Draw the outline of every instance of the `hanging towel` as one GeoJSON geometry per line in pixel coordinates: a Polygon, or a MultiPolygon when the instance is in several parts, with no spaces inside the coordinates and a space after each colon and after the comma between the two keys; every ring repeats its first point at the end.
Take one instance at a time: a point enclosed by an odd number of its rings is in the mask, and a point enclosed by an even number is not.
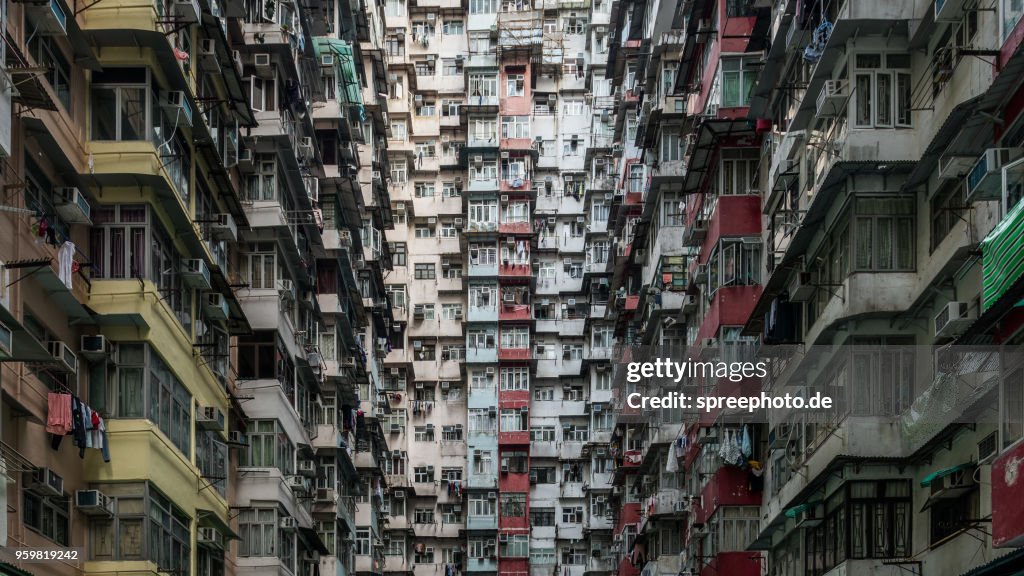
{"type": "Polygon", "coordinates": [[[72,289],[72,274],[73,256],[75,252],[75,244],[69,240],[63,243],[58,250],[58,275],[60,280],[66,285],[69,290],[72,289]]]}
{"type": "Polygon", "coordinates": [[[676,454],[676,446],[675,442],[669,444],[668,455],[666,465],[666,472],[673,473],[678,472],[678,460],[676,454]]]}
{"type": "Polygon", "coordinates": [[[72,413],[72,398],[70,394],[56,393],[52,392],[48,394],[48,414],[46,432],[60,436],[66,435],[71,432],[73,428],[72,413]]]}
{"type": "Polygon", "coordinates": [[[747,425],[744,425],[742,433],[741,448],[741,452],[744,458],[748,458],[751,456],[752,452],[751,440],[748,427],[747,425]]]}

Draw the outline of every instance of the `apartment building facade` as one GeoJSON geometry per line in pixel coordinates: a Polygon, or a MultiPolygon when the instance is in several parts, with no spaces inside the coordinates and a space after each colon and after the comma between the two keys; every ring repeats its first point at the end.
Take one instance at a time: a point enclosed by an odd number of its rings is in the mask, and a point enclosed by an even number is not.
{"type": "Polygon", "coordinates": [[[1020,11],[1013,4],[828,2],[696,2],[685,3],[627,2],[613,8],[611,61],[622,71],[621,107],[626,162],[645,179],[638,221],[623,220],[614,234],[628,248],[612,286],[627,298],[618,314],[624,361],[650,345],[694,357],[736,360],[771,351],[772,375],[763,382],[693,381],[699,393],[784,392],[803,385],[839,387],[846,410],[825,422],[797,421],[772,414],[767,425],[708,415],[640,412],[623,405],[626,393],[664,391],[656,381],[632,385],[615,379],[615,489],[619,514],[615,540],[622,574],[1008,574],[1019,568],[1021,513],[1006,492],[1019,463],[1019,363],[1021,274],[1015,263],[1021,252],[1019,188],[1020,11]],[[949,345],[989,345],[969,355],[949,345]],[[977,417],[979,405],[989,406],[999,417],[977,417]],[[867,347],[856,357],[843,348],[867,347]]]}
{"type": "Polygon", "coordinates": [[[383,119],[386,114],[382,13],[350,5],[280,2],[114,2],[75,7],[60,0],[48,3],[4,3],[2,156],[4,177],[0,345],[2,459],[5,474],[2,572],[16,574],[348,574],[380,567],[384,481],[380,466],[387,447],[381,428],[380,370],[393,324],[382,277],[391,262],[379,232],[391,225],[387,189],[373,177],[387,162],[383,119]],[[16,549],[75,549],[77,559],[46,564],[23,563],[16,549]]]}
{"type": "Polygon", "coordinates": [[[393,456],[388,468],[391,514],[384,572],[427,574],[440,569],[480,573],[610,573],[615,568],[607,552],[611,541],[609,440],[612,327],[604,318],[609,296],[611,251],[607,227],[615,189],[610,85],[605,74],[610,2],[499,2],[388,2],[386,9],[389,83],[389,187],[396,227],[386,235],[394,257],[394,270],[385,278],[401,337],[385,361],[384,377],[392,411],[385,429],[393,456]]]}

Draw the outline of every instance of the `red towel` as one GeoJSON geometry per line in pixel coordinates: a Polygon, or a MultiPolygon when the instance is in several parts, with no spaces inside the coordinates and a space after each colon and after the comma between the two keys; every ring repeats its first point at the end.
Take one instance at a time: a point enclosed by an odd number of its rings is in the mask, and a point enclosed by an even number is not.
{"type": "Polygon", "coordinates": [[[72,396],[69,394],[64,394],[52,392],[48,394],[48,416],[46,429],[48,433],[59,435],[64,435],[69,434],[72,430],[72,396]]]}

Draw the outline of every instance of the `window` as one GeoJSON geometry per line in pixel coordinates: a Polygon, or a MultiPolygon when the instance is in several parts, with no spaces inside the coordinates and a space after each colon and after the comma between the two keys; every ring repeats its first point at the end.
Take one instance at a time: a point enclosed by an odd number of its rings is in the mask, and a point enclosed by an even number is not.
{"type": "Polygon", "coordinates": [[[525,74],[508,74],[506,77],[506,96],[510,97],[525,96],[525,74]]]}
{"type": "Polygon", "coordinates": [[[406,556],[406,541],[404,537],[392,534],[387,541],[387,545],[385,549],[385,555],[390,556],[406,556]]]}
{"type": "Polygon", "coordinates": [[[415,197],[419,198],[423,198],[434,197],[435,193],[435,183],[416,183],[414,189],[414,193],[415,197]]]}
{"type": "Polygon", "coordinates": [[[1024,366],[1021,362],[1019,355],[1007,355],[1008,365],[1004,369],[1000,387],[1000,402],[1002,406],[1001,415],[1001,427],[1002,445],[1005,449],[1024,437],[1024,366]]]}
{"type": "Polygon", "coordinates": [[[528,422],[528,412],[522,410],[518,408],[503,408],[500,412],[500,432],[521,432],[527,430],[528,422]]]}
{"type": "Polygon", "coordinates": [[[404,184],[407,180],[407,163],[403,160],[390,160],[390,173],[391,183],[395,185],[400,184],[404,184]]]}
{"type": "Polygon", "coordinates": [[[631,193],[643,193],[646,183],[646,173],[645,166],[642,164],[635,163],[630,165],[629,170],[629,176],[628,191],[631,193]]]}
{"type": "Polygon", "coordinates": [[[465,33],[464,24],[463,20],[448,20],[443,23],[442,33],[445,35],[461,35],[465,33]]]}
{"type": "Polygon", "coordinates": [[[914,202],[912,198],[902,197],[873,198],[861,197],[855,200],[855,212],[853,220],[854,270],[859,271],[894,271],[903,270],[910,271],[914,269],[915,232],[914,217],[914,202]]]}
{"type": "MultiPolygon", "coordinates": [[[[977,507],[976,502],[977,490],[972,490],[956,498],[933,501],[929,507],[930,535],[930,545],[935,546],[943,543],[953,536],[972,526],[971,519],[977,517],[975,511],[977,507]]],[[[969,469],[966,473],[973,473],[973,469],[969,469]]]]}
{"type": "Polygon", "coordinates": [[[529,348],[529,329],[525,327],[513,327],[501,331],[501,348],[529,348]]]}
{"type": "Polygon", "coordinates": [[[562,113],[566,116],[578,116],[586,114],[586,105],[582,99],[570,98],[564,98],[562,101],[562,113]]]}
{"type": "Polygon", "coordinates": [[[561,563],[565,565],[582,565],[586,563],[587,551],[585,548],[579,547],[571,547],[567,548],[563,548],[561,552],[561,563]]]}
{"type": "Polygon", "coordinates": [[[468,92],[471,96],[470,102],[473,102],[472,98],[492,98],[498,96],[498,91],[497,87],[498,81],[497,76],[485,74],[471,74],[469,78],[468,92]]]}
{"type": "MultiPolygon", "coordinates": [[[[148,560],[156,564],[160,572],[189,573],[191,550],[190,528],[191,520],[183,511],[149,484],[115,483],[95,486],[105,494],[117,499],[116,514],[112,517],[95,517],[89,520],[89,548],[92,560],[103,561],[148,560]]],[[[260,544],[259,533],[250,534],[247,529],[248,510],[239,515],[239,529],[246,542],[239,549],[239,555],[254,556],[250,552],[253,543],[260,544]]],[[[278,522],[274,519],[270,522],[276,528],[278,522]]]]}
{"type": "Polygon", "coordinates": [[[196,464],[206,481],[210,482],[215,490],[222,496],[226,495],[228,472],[228,457],[227,444],[219,440],[216,432],[204,432],[196,430],[196,464]]]}
{"type": "MultiPolygon", "coordinates": [[[[502,454],[501,460],[502,472],[508,472],[514,474],[527,474],[529,470],[527,466],[528,460],[528,452],[524,451],[507,451],[502,454]]],[[[522,424],[522,429],[526,430],[525,415],[522,424]]],[[[525,496],[521,494],[518,496],[525,496]]]]}
{"type": "Polygon", "coordinates": [[[563,439],[567,442],[586,442],[589,438],[589,429],[587,425],[575,424],[565,424],[563,427],[563,439]]]}
{"type": "Polygon", "coordinates": [[[253,75],[250,79],[250,100],[253,110],[263,112],[273,112],[277,110],[277,83],[275,78],[263,78],[253,75]]]}
{"type": "Polygon", "coordinates": [[[718,192],[723,195],[752,194],[758,194],[757,180],[758,176],[759,152],[758,148],[739,148],[730,149],[722,149],[718,192]]]}
{"type": "Polygon", "coordinates": [[[434,439],[434,430],[432,426],[429,429],[425,426],[417,426],[414,430],[414,440],[417,442],[432,442],[434,439]]]}
{"type": "Polygon", "coordinates": [[[93,140],[138,141],[148,140],[150,134],[149,127],[156,123],[150,117],[154,112],[151,105],[148,70],[144,68],[109,68],[102,72],[97,72],[92,75],[91,101],[91,136],[93,140]]]}
{"type": "Polygon", "coordinates": [[[501,120],[501,138],[530,138],[530,116],[503,116],[501,120]]]}
{"type": "Polygon", "coordinates": [[[145,417],[155,424],[184,454],[190,454],[192,396],[163,360],[148,344],[125,342],[118,344],[117,359],[115,415],[121,418],[134,418],[145,417]]]}
{"type": "MultiPolygon", "coordinates": [[[[819,576],[847,559],[886,558],[904,558],[910,554],[913,515],[910,482],[906,480],[849,482],[824,503],[824,522],[804,532],[807,575],[819,576]]],[[[723,533],[733,547],[754,541],[757,533],[756,507],[752,512],[754,519],[748,520],[749,512],[741,512],[742,508],[733,513],[733,518],[723,518],[734,522],[731,535],[723,533]],[[745,535],[742,528],[747,521],[754,525],[745,535]]],[[[723,520],[723,529],[727,526],[723,520]]]]}
{"type": "MultiPolygon", "coordinates": [[[[531,426],[530,431],[530,436],[531,442],[556,442],[555,427],[552,425],[547,425],[545,426],[531,426]]],[[[538,469],[531,469],[531,476],[533,472],[538,469]]]]}
{"type": "Polygon", "coordinates": [[[480,163],[474,163],[471,168],[471,176],[474,181],[485,181],[496,180],[498,177],[498,166],[496,161],[487,161],[480,163]]]}
{"type": "Polygon", "coordinates": [[[469,9],[470,14],[492,14],[497,12],[497,0],[470,0],[469,9]]]}
{"type": "Polygon", "coordinates": [[[46,71],[45,76],[57,98],[61,103],[67,112],[71,110],[70,76],[71,66],[60,47],[53,37],[36,34],[32,34],[29,41],[29,50],[35,58],[37,66],[46,71]]]}
{"type": "Polygon", "coordinates": [[[57,496],[40,496],[23,489],[22,503],[23,507],[22,514],[23,521],[26,527],[59,545],[64,546],[69,546],[69,499],[67,495],[57,496]]]}
{"type": "Polygon", "coordinates": [[[433,466],[418,466],[414,468],[414,482],[419,483],[429,483],[434,481],[434,470],[433,466]]]}
{"type": "Polygon", "coordinates": [[[857,53],[854,57],[853,83],[854,115],[854,127],[862,128],[910,127],[911,123],[911,98],[910,55],[906,53],[895,54],[857,53]]]}
{"type": "Polygon", "coordinates": [[[502,517],[508,518],[513,517],[524,517],[526,514],[526,493],[513,493],[503,492],[499,495],[500,499],[500,505],[499,507],[502,517]]]}
{"type": "Polygon", "coordinates": [[[473,465],[474,474],[479,475],[486,475],[494,473],[493,466],[493,455],[491,451],[486,451],[476,450],[473,465]]]}
{"type": "Polygon", "coordinates": [[[660,158],[660,162],[670,162],[682,160],[685,152],[685,140],[679,132],[671,131],[665,131],[661,133],[660,158]]]}
{"type": "Polygon", "coordinates": [[[496,503],[493,497],[489,497],[485,494],[479,493],[470,494],[468,503],[470,516],[482,516],[489,517],[495,515],[496,507],[496,503]]]}
{"type": "MultiPolygon", "coordinates": [[[[454,425],[446,425],[442,427],[442,441],[461,441],[463,438],[463,428],[461,424],[454,425]]],[[[448,478],[449,480],[453,480],[452,478],[448,478]]],[[[461,477],[461,470],[460,475],[461,477]]]]}
{"type": "Polygon", "coordinates": [[[462,304],[442,304],[442,319],[447,320],[457,320],[462,318],[463,314],[462,304]]]}
{"type": "Polygon", "coordinates": [[[500,552],[500,557],[528,557],[529,553],[529,534],[503,534],[500,552]]]}
{"type": "MultiPolygon", "coordinates": [[[[481,285],[475,284],[470,286],[469,295],[469,306],[476,308],[492,308],[496,306],[496,286],[481,285]]],[[[491,265],[497,262],[496,252],[496,248],[490,247],[491,253],[486,249],[476,248],[476,261],[471,261],[472,264],[477,265],[488,262],[488,258],[491,265]]],[[[471,259],[473,254],[471,247],[471,259]]]]}
{"type": "Polygon", "coordinates": [[[500,379],[501,390],[505,391],[518,390],[529,390],[529,369],[526,367],[514,367],[512,368],[501,368],[500,379]]]}
{"type": "Polygon", "coordinates": [[[531,527],[548,527],[555,526],[555,512],[554,508],[543,508],[531,507],[530,512],[530,523],[531,527]]]}
{"type": "Polygon", "coordinates": [[[295,448],[293,443],[289,440],[285,431],[277,420],[252,420],[248,427],[248,438],[249,444],[242,453],[239,465],[247,467],[278,468],[282,474],[288,475],[294,473],[295,448]]]}
{"type": "Polygon", "coordinates": [[[722,92],[721,107],[744,107],[749,105],[751,92],[759,70],[757,63],[749,58],[722,58],[721,63],[722,70],[721,79],[722,92]]]}
{"type": "Polygon", "coordinates": [[[393,120],[390,124],[390,139],[403,141],[407,140],[407,123],[403,120],[393,120]]]}
{"type": "Polygon", "coordinates": [[[723,239],[718,249],[713,252],[709,261],[709,281],[712,292],[721,287],[743,285],[741,286],[756,285],[760,283],[760,255],[761,247],[758,239],[752,238],[748,240],[734,239],[723,239]]]}
{"type": "Polygon", "coordinates": [[[414,523],[419,524],[434,524],[434,508],[416,508],[414,514],[414,523]]]}
{"type": "Polygon", "coordinates": [[[419,263],[415,265],[415,279],[427,280],[431,280],[435,279],[435,263],[419,263]]]}
{"type": "MultiPolygon", "coordinates": [[[[406,266],[407,246],[406,242],[392,242],[389,247],[392,258],[393,265],[398,266],[406,266]]],[[[403,307],[394,303],[395,301],[393,298],[392,305],[396,307],[403,307]]],[[[403,293],[404,291],[404,285],[403,287],[403,293]]]]}
{"type": "Polygon", "coordinates": [[[473,538],[469,540],[469,547],[468,554],[470,558],[475,558],[479,559],[486,558],[492,558],[495,554],[495,539],[479,538],[473,538]]]}

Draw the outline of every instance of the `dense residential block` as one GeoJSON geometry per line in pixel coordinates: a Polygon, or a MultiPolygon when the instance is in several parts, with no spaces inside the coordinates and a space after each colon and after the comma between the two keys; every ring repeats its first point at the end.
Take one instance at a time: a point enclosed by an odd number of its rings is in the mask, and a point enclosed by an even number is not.
{"type": "Polygon", "coordinates": [[[74,576],[380,575],[669,576],[1009,575],[1024,563],[1024,508],[1019,497],[1024,410],[1024,185],[1024,11],[1017,1],[739,0],[390,0],[377,3],[271,0],[106,0],[83,4],[13,1],[0,5],[0,181],[0,502],[8,513],[0,534],[0,574],[74,576]],[[704,395],[743,396],[809,388],[826,385],[842,408],[806,417],[778,410],[748,416],[629,406],[629,394],[661,395],[687,387],[704,395]],[[657,358],[766,362],[764,378],[626,379],[621,364],[657,358]],[[77,561],[33,563],[17,556],[27,549],[76,551],[77,561]],[[964,345],[985,347],[959,361],[964,345]]]}

